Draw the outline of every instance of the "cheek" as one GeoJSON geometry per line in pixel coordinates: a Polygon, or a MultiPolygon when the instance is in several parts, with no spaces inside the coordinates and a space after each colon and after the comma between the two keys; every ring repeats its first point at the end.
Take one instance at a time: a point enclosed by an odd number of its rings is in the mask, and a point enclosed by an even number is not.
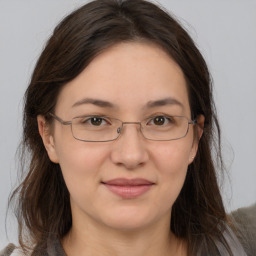
{"type": "Polygon", "coordinates": [[[57,153],[59,158],[60,164],[67,171],[85,172],[85,171],[89,172],[93,172],[97,171],[97,166],[101,165],[104,160],[106,156],[106,149],[95,144],[78,141],[74,141],[68,143],[62,142],[57,148],[57,153]]]}
{"type": "MultiPolygon", "coordinates": [[[[158,182],[161,186],[160,187],[162,198],[162,203],[165,202],[165,207],[172,206],[179,194],[181,190],[184,183],[187,172],[188,164],[191,148],[187,143],[181,143],[181,141],[173,141],[165,144],[160,144],[155,148],[155,152],[153,156],[155,167],[158,172],[158,182]]],[[[162,207],[159,203],[158,207],[162,207]]]]}
{"type": "Polygon", "coordinates": [[[93,189],[93,185],[99,183],[99,175],[100,167],[104,161],[107,156],[106,154],[106,150],[99,146],[94,144],[92,145],[84,142],[74,141],[72,144],[70,141],[69,145],[63,142],[59,146],[57,151],[61,168],[66,184],[71,195],[77,191],[78,194],[84,189],[88,190],[93,189]]]}
{"type": "Polygon", "coordinates": [[[167,144],[162,143],[158,145],[154,148],[154,153],[152,153],[152,158],[153,156],[154,162],[158,167],[157,169],[164,174],[168,175],[168,174],[172,175],[178,174],[183,171],[187,169],[189,163],[190,155],[192,147],[192,141],[191,143],[187,143],[187,141],[184,141],[178,140],[176,141],[172,141],[165,143],[167,144]]]}

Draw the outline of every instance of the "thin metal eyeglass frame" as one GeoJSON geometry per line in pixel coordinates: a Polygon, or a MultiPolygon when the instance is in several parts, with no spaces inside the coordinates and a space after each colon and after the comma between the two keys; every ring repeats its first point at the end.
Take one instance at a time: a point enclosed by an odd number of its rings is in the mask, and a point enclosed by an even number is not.
{"type": "Polygon", "coordinates": [[[189,120],[187,117],[183,116],[172,116],[175,117],[181,117],[187,119],[188,124],[187,129],[185,135],[174,139],[170,139],[166,140],[167,139],[162,140],[156,139],[150,139],[146,137],[145,136],[143,132],[141,126],[142,128],[141,122],[124,122],[118,119],[110,117],[113,119],[119,120],[122,124],[117,130],[120,128],[120,131],[117,131],[117,137],[113,139],[109,140],[98,141],[86,140],[80,139],[75,137],[73,133],[72,126],[72,120],[70,121],[65,121],[61,119],[61,118],[50,112],[48,114],[63,125],[71,125],[71,131],[73,138],[80,141],[89,142],[108,142],[116,140],[121,134],[123,127],[124,124],[138,124],[140,127],[140,131],[144,138],[148,140],[155,141],[168,141],[177,140],[185,137],[187,134],[189,130],[189,125],[195,125],[197,124],[197,120],[196,119],[192,120],[189,120]]]}

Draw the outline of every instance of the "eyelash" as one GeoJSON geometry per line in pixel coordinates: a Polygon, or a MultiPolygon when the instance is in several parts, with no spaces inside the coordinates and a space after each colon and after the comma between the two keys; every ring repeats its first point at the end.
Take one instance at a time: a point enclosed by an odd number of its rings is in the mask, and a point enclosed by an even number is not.
{"type": "MultiPolygon", "coordinates": [[[[108,121],[106,117],[107,116],[95,115],[92,115],[88,116],[84,117],[84,118],[81,123],[86,123],[92,121],[93,118],[99,118],[106,122],[106,123],[110,123],[109,119],[108,121]]],[[[83,118],[83,116],[80,117],[83,118]]]]}
{"type": "MultiPolygon", "coordinates": [[[[148,119],[149,121],[146,123],[148,124],[155,121],[155,118],[159,117],[164,118],[164,122],[163,125],[168,125],[166,124],[174,123],[174,121],[171,117],[170,119],[170,116],[164,115],[158,115],[154,116],[148,119]]],[[[157,124],[152,124],[155,125],[157,124]]]]}

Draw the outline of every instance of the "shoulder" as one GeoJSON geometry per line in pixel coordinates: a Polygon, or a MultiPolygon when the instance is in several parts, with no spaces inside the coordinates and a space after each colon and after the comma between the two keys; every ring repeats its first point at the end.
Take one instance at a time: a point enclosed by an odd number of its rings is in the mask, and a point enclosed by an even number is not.
{"type": "Polygon", "coordinates": [[[12,255],[13,252],[16,248],[14,244],[11,244],[7,245],[4,249],[0,251],[0,256],[7,256],[12,255]]]}
{"type": "Polygon", "coordinates": [[[249,207],[240,208],[230,214],[233,219],[235,225],[238,230],[238,237],[247,252],[248,255],[256,255],[256,242],[255,244],[256,238],[256,204],[253,205],[249,207]]]}
{"type": "Polygon", "coordinates": [[[253,205],[249,207],[240,208],[232,213],[232,215],[235,220],[238,224],[252,227],[256,228],[256,204],[253,205]]]}
{"type": "Polygon", "coordinates": [[[60,240],[55,237],[54,235],[50,235],[45,243],[35,246],[34,248],[25,252],[19,247],[18,247],[11,243],[7,245],[4,249],[0,251],[0,256],[49,256],[57,256],[55,255],[62,256],[66,256],[65,252],[61,244],[60,240]]]}
{"type": "Polygon", "coordinates": [[[15,246],[15,245],[11,243],[7,245],[4,249],[0,251],[0,256],[28,256],[32,254],[28,253],[30,254],[25,254],[20,248],[15,246]]]}

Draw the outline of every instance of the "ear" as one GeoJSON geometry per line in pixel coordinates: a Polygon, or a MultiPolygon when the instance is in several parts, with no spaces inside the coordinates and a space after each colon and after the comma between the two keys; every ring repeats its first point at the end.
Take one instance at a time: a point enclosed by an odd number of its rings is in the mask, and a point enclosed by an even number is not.
{"type": "Polygon", "coordinates": [[[203,115],[199,115],[197,118],[197,122],[196,126],[194,130],[195,133],[192,148],[190,154],[189,160],[189,164],[191,164],[196,156],[198,148],[198,145],[201,138],[203,134],[203,133],[205,118],[203,115]]]}
{"type": "Polygon", "coordinates": [[[50,131],[50,128],[46,121],[44,116],[40,115],[38,115],[37,118],[38,127],[40,136],[41,136],[43,142],[46,150],[51,161],[55,163],[59,163],[58,157],[56,151],[55,145],[54,143],[54,139],[50,131]]]}

